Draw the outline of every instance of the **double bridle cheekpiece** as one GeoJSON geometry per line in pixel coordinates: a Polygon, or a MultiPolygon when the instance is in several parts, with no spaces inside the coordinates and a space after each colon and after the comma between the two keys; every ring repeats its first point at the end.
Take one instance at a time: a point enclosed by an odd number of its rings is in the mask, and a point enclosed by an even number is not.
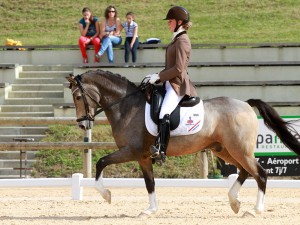
{"type": "Polygon", "coordinates": [[[80,122],[86,120],[90,121],[94,121],[96,116],[103,111],[103,109],[99,102],[92,97],[83,86],[81,80],[81,75],[78,75],[74,78],[77,83],[77,85],[78,87],[72,91],[72,95],[79,89],[81,93],[84,104],[85,109],[86,113],[86,116],[84,116],[76,120],[78,122],[80,122]],[[89,105],[86,96],[88,96],[92,101],[96,103],[99,108],[94,115],[91,114],[89,105]]]}

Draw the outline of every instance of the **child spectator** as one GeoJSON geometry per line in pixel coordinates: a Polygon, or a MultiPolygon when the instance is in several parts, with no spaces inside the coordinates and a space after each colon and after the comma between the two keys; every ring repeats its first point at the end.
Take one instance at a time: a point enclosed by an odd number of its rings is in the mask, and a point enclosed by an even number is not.
{"type": "MultiPolygon", "coordinates": [[[[89,8],[85,7],[82,11],[83,18],[80,19],[79,24],[79,28],[81,36],[80,37],[78,42],[81,52],[83,59],[83,63],[88,63],[88,58],[86,50],[86,46],[93,43],[95,52],[96,53],[99,51],[100,47],[100,40],[99,38],[100,28],[97,16],[93,16],[91,11],[89,8]]],[[[99,59],[95,57],[93,62],[99,62],[99,59]]]]}
{"type": "Polygon", "coordinates": [[[100,37],[102,44],[100,50],[96,55],[97,58],[101,58],[105,51],[107,51],[107,56],[110,64],[114,62],[113,47],[118,45],[122,43],[122,38],[120,35],[121,26],[121,22],[117,15],[117,11],[115,7],[113,6],[108,6],[105,11],[105,17],[103,21],[101,23],[100,33],[100,37]]]}
{"type": "Polygon", "coordinates": [[[138,39],[138,25],[134,20],[134,13],[132,12],[128,12],[126,15],[126,20],[123,24],[122,22],[122,29],[123,27],[126,33],[125,46],[125,67],[128,67],[129,59],[129,55],[131,51],[132,54],[132,59],[133,67],[135,67],[136,60],[137,56],[137,50],[139,42],[138,39]]]}

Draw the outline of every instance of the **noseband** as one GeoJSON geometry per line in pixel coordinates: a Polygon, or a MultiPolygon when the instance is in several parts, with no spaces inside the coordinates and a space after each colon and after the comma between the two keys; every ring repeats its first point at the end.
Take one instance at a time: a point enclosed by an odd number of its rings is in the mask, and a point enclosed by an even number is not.
{"type": "MultiPolygon", "coordinates": [[[[94,121],[96,116],[100,113],[116,104],[120,103],[123,99],[123,98],[111,104],[105,108],[102,107],[99,102],[92,97],[83,86],[81,80],[81,75],[77,75],[74,79],[76,80],[77,84],[78,87],[72,91],[72,96],[78,90],[80,90],[84,104],[85,109],[86,113],[86,116],[84,116],[76,120],[78,122],[84,121],[86,120],[90,121],[94,121]],[[87,99],[86,95],[97,105],[99,109],[96,111],[94,115],[91,114],[89,105],[87,99]]],[[[137,92],[145,90],[146,86],[150,84],[146,83],[143,83],[143,80],[141,84],[141,85],[138,86],[138,90],[133,92],[129,94],[124,97],[125,98],[137,93],[137,92]]]]}

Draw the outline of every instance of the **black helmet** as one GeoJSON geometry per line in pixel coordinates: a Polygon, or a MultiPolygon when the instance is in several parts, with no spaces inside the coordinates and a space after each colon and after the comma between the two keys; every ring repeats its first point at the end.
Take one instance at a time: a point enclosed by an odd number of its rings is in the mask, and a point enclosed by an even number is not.
{"type": "Polygon", "coordinates": [[[178,6],[173,6],[168,12],[165,19],[163,20],[175,19],[176,21],[181,20],[183,21],[183,24],[185,24],[189,22],[190,21],[190,17],[189,13],[184,7],[178,6]]]}

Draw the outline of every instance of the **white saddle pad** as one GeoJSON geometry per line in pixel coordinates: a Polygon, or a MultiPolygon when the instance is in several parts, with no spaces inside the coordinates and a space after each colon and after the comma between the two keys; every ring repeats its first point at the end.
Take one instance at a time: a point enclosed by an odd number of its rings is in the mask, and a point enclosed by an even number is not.
{"type": "MultiPolygon", "coordinates": [[[[174,130],[170,132],[170,135],[173,136],[188,135],[196,133],[200,131],[203,125],[204,121],[204,112],[203,101],[201,100],[198,104],[192,107],[181,107],[180,110],[180,123],[178,127],[174,130]]],[[[146,103],[145,110],[145,121],[146,127],[149,133],[154,136],[157,136],[158,132],[157,131],[157,126],[152,120],[150,116],[150,104],[146,103]]]]}

